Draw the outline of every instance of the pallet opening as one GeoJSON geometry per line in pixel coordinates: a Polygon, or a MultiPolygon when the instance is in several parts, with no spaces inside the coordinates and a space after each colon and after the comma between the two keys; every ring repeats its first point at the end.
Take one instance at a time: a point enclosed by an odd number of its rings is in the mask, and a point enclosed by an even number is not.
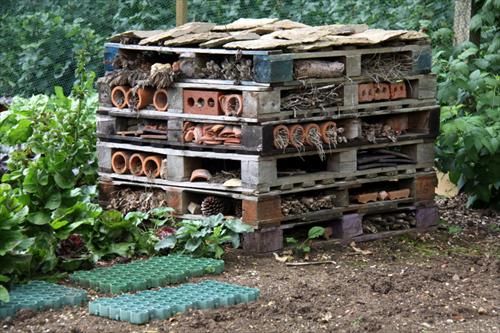
{"type": "Polygon", "coordinates": [[[390,81],[402,79],[411,74],[414,61],[412,57],[412,51],[405,51],[403,52],[383,53],[367,54],[361,55],[361,72],[362,76],[366,76],[372,78],[374,82],[390,81]]]}
{"type": "Polygon", "coordinates": [[[349,202],[352,204],[364,204],[372,202],[398,200],[411,199],[415,197],[414,184],[414,179],[401,179],[396,181],[387,181],[368,183],[363,184],[358,187],[353,187],[348,190],[349,196],[349,202]]]}
{"type": "Polygon", "coordinates": [[[180,214],[194,215],[201,219],[204,216],[216,215],[220,213],[226,216],[232,216],[240,218],[242,216],[241,201],[233,198],[223,196],[183,191],[182,195],[183,197],[181,206],[177,210],[177,214],[182,215],[180,214]]]}
{"type": "Polygon", "coordinates": [[[328,171],[328,165],[327,160],[317,155],[310,156],[297,157],[278,159],[277,162],[277,178],[286,177],[300,175],[306,175],[312,173],[324,171],[328,171]]]}

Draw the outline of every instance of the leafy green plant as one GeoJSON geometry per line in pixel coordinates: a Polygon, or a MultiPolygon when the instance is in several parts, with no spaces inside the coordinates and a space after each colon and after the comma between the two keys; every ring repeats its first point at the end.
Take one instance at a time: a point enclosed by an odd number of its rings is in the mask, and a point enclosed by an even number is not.
{"type": "Polygon", "coordinates": [[[311,244],[313,240],[318,238],[324,235],[325,234],[325,230],[323,227],[315,226],[308,231],[308,236],[303,242],[299,242],[298,240],[293,237],[288,237],[286,238],[286,242],[290,245],[294,247],[294,252],[297,252],[301,254],[308,254],[311,250],[311,244]]]}
{"type": "Polygon", "coordinates": [[[243,233],[253,232],[253,228],[243,223],[239,219],[225,220],[223,214],[219,214],[199,220],[183,220],[177,224],[177,229],[175,233],[164,238],[155,245],[155,249],[159,251],[167,248],[193,254],[199,256],[207,256],[219,258],[224,254],[224,250],[223,246],[230,242],[235,249],[240,246],[240,234],[243,233]]]}

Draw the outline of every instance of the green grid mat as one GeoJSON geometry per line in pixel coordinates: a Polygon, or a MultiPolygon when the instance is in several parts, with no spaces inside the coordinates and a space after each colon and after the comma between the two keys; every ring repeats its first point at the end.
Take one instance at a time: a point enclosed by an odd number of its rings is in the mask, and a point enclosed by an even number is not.
{"type": "Polygon", "coordinates": [[[88,287],[101,292],[114,294],[133,291],[143,290],[156,287],[164,286],[169,284],[185,282],[190,277],[195,277],[207,274],[221,274],[224,269],[224,261],[207,258],[194,258],[183,255],[174,254],[162,257],[156,257],[146,260],[140,260],[126,264],[118,264],[110,267],[93,269],[89,271],[79,271],[70,275],[70,280],[82,286],[88,287]]]}
{"type": "Polygon", "coordinates": [[[81,305],[87,301],[87,295],[86,291],[57,284],[40,281],[32,281],[27,284],[14,286],[9,290],[10,301],[6,303],[0,301],[0,318],[14,315],[19,309],[29,309],[35,311],[51,308],[56,309],[68,305],[81,305]]]}
{"type": "Polygon", "coordinates": [[[137,293],[124,295],[114,298],[100,298],[89,303],[89,310],[90,314],[101,316],[116,320],[126,321],[136,324],[143,324],[151,320],[162,320],[189,309],[207,309],[221,307],[228,307],[236,304],[249,302],[257,300],[260,294],[259,289],[252,288],[209,280],[194,284],[185,284],[178,287],[162,288],[158,290],[150,290],[137,293]]]}

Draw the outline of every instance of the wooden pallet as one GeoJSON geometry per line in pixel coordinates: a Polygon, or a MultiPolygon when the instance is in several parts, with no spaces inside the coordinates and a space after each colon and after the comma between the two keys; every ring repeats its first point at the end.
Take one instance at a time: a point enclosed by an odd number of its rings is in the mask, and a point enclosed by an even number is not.
{"type": "Polygon", "coordinates": [[[141,152],[160,155],[166,157],[166,180],[177,182],[187,182],[195,169],[205,168],[214,173],[221,171],[216,165],[227,168],[229,161],[233,161],[231,168],[241,171],[242,191],[261,193],[276,191],[299,191],[313,187],[328,187],[335,183],[350,180],[368,179],[374,176],[391,175],[399,175],[418,171],[433,167],[434,159],[434,146],[432,142],[419,139],[386,144],[372,144],[349,148],[339,149],[329,152],[325,156],[325,160],[320,167],[320,162],[315,155],[308,155],[293,156],[283,160],[281,155],[267,156],[187,150],[181,150],[169,148],[161,148],[149,145],[138,145],[109,142],[99,142],[97,147],[98,153],[98,165],[101,172],[111,173],[111,155],[118,150],[132,152],[141,152]],[[358,152],[378,148],[396,148],[410,157],[416,164],[404,164],[393,167],[378,167],[360,171],[357,170],[357,158],[358,152]],[[299,166],[299,171],[288,172],[294,164],[299,166]]]}
{"type": "Polygon", "coordinates": [[[169,112],[158,112],[151,106],[138,112],[125,109],[112,108],[110,100],[101,98],[101,111],[107,111],[109,115],[140,117],[152,119],[160,119],[179,118],[193,120],[235,122],[242,122],[246,123],[310,117],[333,117],[347,114],[378,110],[401,110],[435,105],[436,77],[432,74],[420,75],[409,76],[404,79],[407,91],[407,98],[395,100],[383,100],[366,103],[358,102],[358,85],[374,81],[367,77],[362,77],[352,80],[347,80],[343,78],[300,81],[300,85],[289,85],[281,87],[272,87],[266,90],[258,91],[239,91],[236,86],[231,89],[210,86],[202,83],[193,83],[187,87],[184,83],[177,83],[167,89],[169,100],[169,112]],[[214,90],[223,92],[227,89],[231,93],[241,94],[243,99],[243,109],[241,117],[201,115],[183,113],[183,92],[185,88],[195,88],[199,90],[214,90]],[[287,110],[283,108],[281,102],[283,97],[297,89],[300,93],[304,87],[320,87],[326,85],[331,86],[339,95],[335,105],[321,108],[312,105],[298,110],[287,110]]]}
{"type": "MultiPolygon", "coordinates": [[[[314,154],[318,154],[318,148],[305,145],[299,149],[289,145],[286,149],[277,149],[274,145],[273,129],[279,125],[290,125],[298,123],[303,125],[314,122],[319,123],[326,120],[315,120],[319,118],[311,118],[266,122],[261,124],[241,123],[241,144],[237,145],[208,145],[183,142],[183,132],[184,120],[168,120],[168,134],[162,139],[154,139],[117,135],[121,131],[127,131],[130,118],[105,115],[98,115],[97,132],[100,140],[121,143],[130,143],[138,145],[149,145],[161,148],[173,148],[187,150],[194,150],[210,152],[232,152],[242,154],[253,154],[265,156],[278,155],[282,157],[303,156],[314,154]]],[[[407,133],[399,136],[397,141],[401,142],[423,138],[435,138],[439,132],[439,107],[434,107],[419,109],[409,113],[370,112],[362,117],[355,113],[349,117],[335,119],[338,125],[344,127],[346,135],[350,142],[338,144],[336,148],[326,144],[322,147],[325,152],[333,152],[340,149],[369,145],[368,141],[361,138],[359,118],[369,117],[372,121],[375,117],[391,118],[406,117],[408,124],[408,129],[407,133]]],[[[377,139],[377,143],[389,143],[390,139],[377,139]]],[[[204,122],[199,122],[189,121],[193,124],[207,124],[204,122]]]]}
{"type": "MultiPolygon", "coordinates": [[[[431,69],[432,52],[429,44],[423,44],[418,43],[401,43],[397,46],[383,46],[364,48],[352,48],[337,50],[313,52],[287,53],[280,51],[253,51],[218,49],[185,48],[179,47],[150,46],[130,45],[115,43],[105,43],[105,49],[106,63],[111,63],[114,55],[118,52],[142,52],[146,51],[171,54],[175,57],[186,52],[193,54],[202,61],[207,60],[206,54],[212,58],[221,58],[238,54],[253,60],[254,81],[241,82],[241,85],[250,86],[263,84],[294,82],[293,67],[294,61],[304,59],[333,60],[341,62],[345,65],[344,75],[350,78],[362,76],[362,64],[363,58],[379,54],[394,54],[403,53],[412,58],[412,67],[407,75],[429,73],[431,69]]],[[[224,80],[213,80],[225,84],[224,80]]]]}
{"type": "MultiPolygon", "coordinates": [[[[285,191],[277,191],[263,194],[247,193],[236,191],[228,191],[220,186],[208,186],[211,184],[201,184],[189,186],[184,183],[160,180],[146,182],[140,177],[124,176],[102,173],[100,183],[106,185],[107,190],[100,194],[105,197],[116,188],[123,186],[142,188],[155,188],[165,190],[168,196],[176,199],[168,202],[169,206],[174,208],[178,216],[184,218],[194,218],[189,216],[188,207],[191,203],[200,204],[203,199],[208,196],[215,196],[229,200],[234,205],[241,205],[243,214],[241,220],[259,229],[297,223],[301,224],[310,223],[332,219],[347,213],[362,213],[396,209],[402,206],[410,204],[432,202],[434,195],[434,188],[436,181],[435,172],[420,172],[417,173],[392,177],[379,177],[371,179],[367,179],[362,182],[354,180],[323,188],[312,188],[298,194],[301,197],[332,196],[334,207],[317,211],[311,211],[299,214],[283,215],[281,202],[291,195],[285,191]],[[388,191],[404,188],[410,189],[410,196],[402,199],[379,201],[364,203],[357,203],[353,197],[358,193],[377,191],[383,189],[388,191]]],[[[234,210],[227,213],[234,214],[234,210]]]]}
{"type": "Polygon", "coordinates": [[[300,231],[306,238],[307,232],[311,226],[318,225],[328,228],[331,232],[331,240],[314,242],[313,246],[321,247],[331,243],[342,244],[346,245],[353,241],[360,242],[376,240],[403,235],[425,232],[435,229],[439,220],[438,210],[436,206],[432,205],[417,206],[410,204],[399,203],[397,207],[388,205],[384,207],[368,206],[364,212],[348,213],[341,212],[335,217],[329,219],[323,220],[301,222],[297,222],[293,224],[285,224],[275,227],[266,228],[258,230],[251,234],[247,234],[243,235],[243,247],[247,252],[258,253],[272,252],[282,249],[284,245],[284,235],[292,231],[295,237],[300,231]],[[389,213],[399,213],[402,212],[414,212],[417,226],[401,230],[393,230],[367,234],[363,232],[364,217],[372,214],[389,213]]]}

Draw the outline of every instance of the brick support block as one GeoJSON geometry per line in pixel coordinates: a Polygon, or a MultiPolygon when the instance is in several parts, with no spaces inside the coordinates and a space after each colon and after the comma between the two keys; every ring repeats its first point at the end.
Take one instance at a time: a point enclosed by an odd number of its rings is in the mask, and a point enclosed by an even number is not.
{"type": "Polygon", "coordinates": [[[341,220],[332,222],[331,224],[332,230],[332,237],[344,240],[347,240],[359,235],[363,234],[362,225],[362,215],[356,213],[352,214],[347,214],[343,216],[341,220]]]}
{"type": "Polygon", "coordinates": [[[435,206],[431,206],[433,207],[427,207],[417,208],[416,211],[416,227],[419,229],[424,229],[437,225],[439,218],[438,208],[435,206]]]}
{"type": "Polygon", "coordinates": [[[279,224],[279,223],[283,216],[281,210],[281,201],[279,195],[274,197],[268,197],[258,200],[242,200],[242,218],[243,222],[253,225],[259,225],[257,226],[272,224],[279,224]]]}
{"type": "Polygon", "coordinates": [[[255,253],[263,253],[277,251],[283,248],[283,229],[273,229],[271,230],[263,230],[257,231],[250,233],[243,234],[243,240],[242,245],[244,250],[248,252],[255,253]]]}

